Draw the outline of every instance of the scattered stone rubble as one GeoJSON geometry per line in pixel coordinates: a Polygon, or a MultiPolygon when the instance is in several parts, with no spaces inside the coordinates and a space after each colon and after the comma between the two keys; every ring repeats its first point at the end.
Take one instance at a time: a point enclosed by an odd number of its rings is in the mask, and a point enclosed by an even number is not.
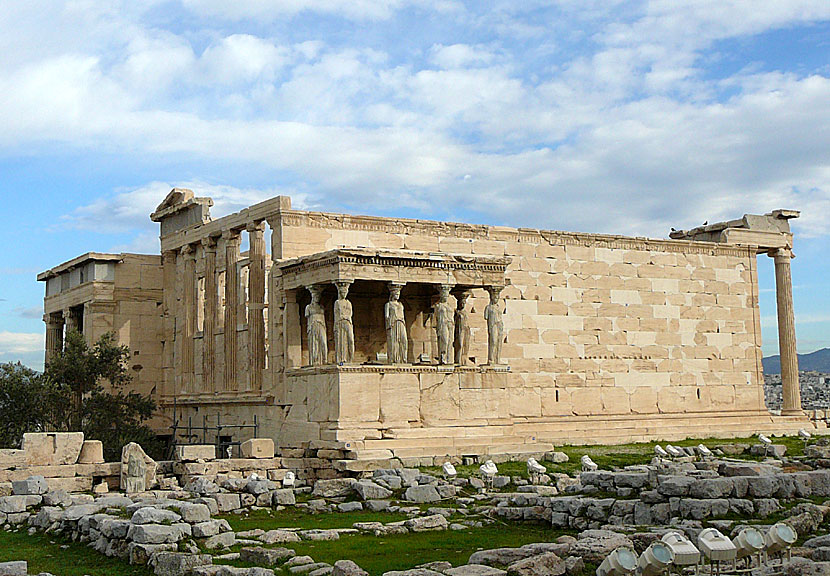
{"type": "MultiPolygon", "coordinates": [[[[0,524],[6,529],[39,531],[86,543],[102,554],[122,558],[134,564],[146,564],[159,576],[271,575],[281,571],[300,576],[367,576],[359,566],[345,559],[331,565],[294,553],[292,544],[303,541],[336,540],[358,534],[382,536],[412,532],[470,529],[498,521],[542,522],[556,529],[574,529],[577,536],[560,536],[551,542],[473,552],[466,565],[454,567],[446,562],[434,562],[405,571],[389,572],[383,576],[554,576],[582,574],[586,564],[598,564],[618,546],[628,546],[640,552],[669,529],[683,531],[693,542],[704,527],[713,526],[732,537],[746,524],[760,526],[773,514],[785,518],[806,541],[791,552],[797,557],[789,571],[794,574],[830,574],[830,534],[819,535],[830,519],[830,509],[809,499],[830,498],[830,445],[809,446],[805,460],[788,460],[783,446],[763,447],[729,444],[712,448],[720,457],[700,458],[689,448],[686,456],[613,471],[582,472],[576,479],[564,474],[542,474],[536,485],[521,477],[496,476],[492,481],[496,491],[487,492],[481,478],[438,477],[413,468],[378,469],[353,478],[324,479],[290,488],[252,472],[246,479],[222,474],[207,476],[188,474],[183,488],[172,485],[130,494],[74,494],[51,488],[45,478],[34,476],[12,482],[12,494],[0,497],[0,524]],[[235,533],[219,514],[292,506],[312,514],[365,510],[404,513],[408,519],[396,522],[356,522],[351,528],[251,530],[235,533]],[[762,451],[780,456],[759,462],[733,459],[724,454],[762,451]],[[214,563],[238,560],[257,567],[239,568],[214,563]]],[[[7,568],[0,564],[0,575],[5,570],[26,575],[26,567],[20,564],[7,568]]]]}

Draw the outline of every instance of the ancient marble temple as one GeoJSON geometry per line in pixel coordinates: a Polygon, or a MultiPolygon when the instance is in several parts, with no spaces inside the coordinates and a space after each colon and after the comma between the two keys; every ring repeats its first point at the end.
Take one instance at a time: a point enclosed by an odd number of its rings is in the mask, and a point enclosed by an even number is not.
{"type": "Polygon", "coordinates": [[[151,216],[161,229],[161,252],[156,256],[87,254],[39,275],[46,283],[47,360],[59,350],[66,327],[80,328],[91,341],[103,330],[114,330],[131,349],[137,389],[153,394],[163,410],[157,423],[160,433],[168,432],[174,404],[179,418],[219,415],[225,423],[251,424],[256,415],[259,436],[273,437],[278,448],[344,449],[354,459],[400,458],[538,452],[560,443],[600,443],[793,430],[806,424],[798,393],[790,272],[792,237],[788,221],[799,213],[784,210],[676,233],[664,240],[325,213],[294,210],[288,197],[277,197],[216,220],[209,216],[212,200],[175,188],[151,216]],[[775,259],[785,404],[782,414],[770,414],[764,406],[756,260],[759,253],[775,259]]]}

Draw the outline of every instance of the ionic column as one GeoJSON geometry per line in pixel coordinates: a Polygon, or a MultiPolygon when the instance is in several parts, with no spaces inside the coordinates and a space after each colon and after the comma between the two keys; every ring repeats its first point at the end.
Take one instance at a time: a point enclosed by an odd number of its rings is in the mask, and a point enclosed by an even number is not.
{"type": "Polygon", "coordinates": [[[782,385],[782,415],[796,415],[802,413],[801,404],[795,329],[790,262],[793,256],[790,249],[778,249],[771,254],[774,260],[775,269],[777,313],[782,385]]]}
{"type": "Polygon", "coordinates": [[[283,320],[283,328],[284,334],[283,338],[284,348],[283,355],[286,369],[294,368],[302,366],[302,341],[300,315],[299,305],[297,299],[297,290],[287,290],[284,295],[283,320]]]}
{"type": "Polygon", "coordinates": [[[265,222],[261,221],[248,224],[247,229],[249,235],[248,314],[249,344],[250,350],[250,362],[249,377],[251,390],[258,391],[262,389],[262,378],[265,367],[265,329],[264,320],[265,280],[265,242],[264,238],[265,222]]]}
{"type": "Polygon", "coordinates": [[[63,309],[62,314],[65,326],[65,334],[72,330],[77,331],[78,327],[77,319],[70,309],[63,309]]]}
{"type": "Polygon", "coordinates": [[[162,396],[168,395],[174,392],[175,388],[174,381],[176,321],[176,280],[177,254],[175,250],[169,250],[162,253],[163,293],[163,334],[162,365],[163,377],[162,396]]]}
{"type": "Polygon", "coordinates": [[[281,282],[280,278],[281,274],[279,267],[275,265],[281,253],[281,246],[280,242],[281,228],[279,215],[268,217],[267,222],[271,229],[271,243],[270,250],[272,265],[266,279],[268,288],[267,294],[268,320],[266,335],[267,365],[266,379],[270,373],[272,378],[278,378],[284,366],[284,360],[283,356],[284,350],[282,329],[283,325],[283,308],[281,282]]]}
{"type": "Polygon", "coordinates": [[[218,300],[216,274],[216,238],[210,236],[202,240],[202,244],[205,258],[205,301],[203,335],[203,385],[204,391],[212,391],[216,390],[215,381],[215,343],[217,300],[218,300]]]}
{"type": "Polygon", "coordinates": [[[223,232],[222,236],[225,241],[225,297],[224,320],[224,391],[236,390],[237,366],[237,310],[239,279],[237,265],[239,259],[240,233],[236,229],[223,232]]]}
{"type": "Polygon", "coordinates": [[[47,364],[54,358],[59,355],[62,349],[63,339],[63,331],[64,321],[62,316],[51,314],[45,314],[42,319],[46,324],[46,336],[45,359],[45,364],[47,364]]]}
{"type": "Polygon", "coordinates": [[[186,245],[181,248],[181,253],[184,259],[183,300],[184,316],[182,342],[182,357],[181,361],[183,381],[183,385],[186,392],[194,392],[194,371],[195,367],[194,358],[194,341],[196,318],[196,294],[195,251],[191,245],[186,245]]]}

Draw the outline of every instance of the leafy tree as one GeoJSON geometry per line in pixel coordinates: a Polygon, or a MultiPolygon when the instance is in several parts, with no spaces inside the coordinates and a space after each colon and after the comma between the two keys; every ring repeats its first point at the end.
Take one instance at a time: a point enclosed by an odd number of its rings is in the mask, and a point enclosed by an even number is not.
{"type": "Polygon", "coordinates": [[[142,422],[151,418],[156,407],[155,402],[148,396],[143,396],[134,392],[126,394],[120,391],[113,394],[96,389],[83,400],[84,423],[83,428],[86,437],[102,440],[104,447],[104,456],[107,461],[120,461],[122,447],[129,442],[138,442],[150,456],[159,458],[163,448],[152,429],[142,422]]]}
{"type": "Polygon", "coordinates": [[[84,400],[94,393],[104,393],[99,381],[106,378],[115,390],[130,382],[131,378],[127,370],[127,361],[130,355],[129,348],[117,344],[113,333],[104,334],[91,349],[79,331],[71,330],[67,332],[63,351],[48,363],[45,374],[49,379],[68,390],[71,400],[71,409],[66,415],[68,420],[61,423],[63,429],[82,430],[90,415],[86,409],[84,400]]]}
{"type": "Polygon", "coordinates": [[[64,414],[68,407],[67,398],[61,389],[41,374],[19,363],[0,364],[0,446],[9,448],[18,446],[24,432],[50,430],[58,414],[64,414]]]}
{"type": "Polygon", "coordinates": [[[18,446],[24,432],[43,431],[83,431],[87,438],[101,440],[104,446],[104,456],[109,461],[119,460],[123,444],[133,441],[140,443],[147,452],[158,457],[163,449],[153,432],[145,423],[154,413],[156,406],[152,398],[132,392],[126,393],[121,389],[132,380],[126,366],[130,353],[128,347],[118,345],[113,334],[105,334],[91,348],[78,331],[69,331],[66,336],[64,350],[49,362],[43,375],[18,364],[0,364],[0,446],[18,446]],[[113,392],[105,390],[101,384],[108,380],[113,392]]]}

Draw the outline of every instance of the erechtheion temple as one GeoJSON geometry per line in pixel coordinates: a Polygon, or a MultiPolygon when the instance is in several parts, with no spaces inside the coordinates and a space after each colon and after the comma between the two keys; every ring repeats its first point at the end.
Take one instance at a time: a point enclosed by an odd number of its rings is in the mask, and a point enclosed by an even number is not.
{"type": "MultiPolygon", "coordinates": [[[[277,197],[216,220],[209,216],[212,200],[175,188],[150,217],[161,226],[161,255],[86,254],[39,275],[46,285],[47,360],[60,349],[66,328],[80,329],[90,342],[111,329],[131,348],[135,388],[154,397],[162,410],[158,432],[168,433],[174,414],[178,422],[220,415],[223,422],[251,426],[256,416],[257,436],[274,438],[278,451],[305,448],[344,451],[354,460],[539,452],[559,443],[599,443],[792,431],[808,423],[800,408],[790,273],[792,238],[788,221],[799,213],[782,210],[676,233],[666,240],[338,214],[294,210],[288,197],[277,197]],[[756,257],[760,254],[774,257],[785,405],[780,415],[769,413],[764,404],[756,257]]],[[[255,433],[238,427],[239,441],[255,433]]]]}

